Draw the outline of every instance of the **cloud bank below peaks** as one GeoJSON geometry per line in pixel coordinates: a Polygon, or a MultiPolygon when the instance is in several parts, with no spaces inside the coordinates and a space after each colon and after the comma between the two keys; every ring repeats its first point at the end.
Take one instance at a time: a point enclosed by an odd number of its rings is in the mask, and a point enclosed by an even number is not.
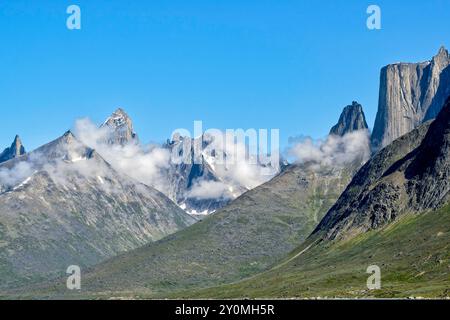
{"type": "Polygon", "coordinates": [[[333,135],[329,135],[324,139],[315,140],[310,137],[302,137],[290,138],[289,140],[292,145],[287,152],[289,157],[293,158],[295,163],[304,164],[309,164],[319,166],[323,166],[342,167],[357,161],[363,164],[369,159],[371,154],[370,145],[370,135],[369,131],[364,129],[348,133],[343,136],[333,135]]]}

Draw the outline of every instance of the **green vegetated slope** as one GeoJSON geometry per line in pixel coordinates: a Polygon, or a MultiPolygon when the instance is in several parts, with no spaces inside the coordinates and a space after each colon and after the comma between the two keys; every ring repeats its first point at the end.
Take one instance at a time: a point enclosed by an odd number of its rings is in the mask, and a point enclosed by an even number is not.
{"type": "Polygon", "coordinates": [[[312,234],[289,258],[270,271],[237,284],[193,293],[180,293],[180,296],[203,297],[310,297],[322,296],[343,297],[405,297],[412,296],[445,297],[450,295],[450,105],[450,98],[435,120],[430,124],[426,124],[399,139],[378,153],[358,171],[352,181],[312,234]],[[382,289],[375,291],[367,291],[365,270],[371,265],[378,265],[382,271],[382,289]]]}
{"type": "MultiPolygon", "coordinates": [[[[99,294],[118,296],[151,296],[159,293],[195,287],[204,287],[232,282],[268,269],[272,265],[283,258],[306,238],[335,201],[350,180],[352,169],[334,169],[310,170],[305,166],[290,166],[278,176],[269,182],[244,194],[227,207],[197,223],[179,232],[154,243],[124,254],[100,264],[83,277],[83,286],[82,295],[99,294]]],[[[67,294],[63,282],[54,283],[54,290],[67,294]]]]}
{"type": "Polygon", "coordinates": [[[279,266],[263,274],[239,283],[191,292],[180,292],[170,296],[174,298],[188,297],[193,298],[238,298],[247,297],[251,298],[336,297],[381,297],[386,298],[413,297],[450,297],[450,205],[440,210],[419,215],[415,214],[406,215],[396,222],[382,229],[362,234],[350,240],[334,243],[323,243],[311,246],[309,250],[298,255],[316,240],[312,238],[291,254],[289,258],[279,266]],[[367,290],[366,280],[370,276],[366,272],[369,265],[378,265],[381,269],[381,290],[367,290]]]}

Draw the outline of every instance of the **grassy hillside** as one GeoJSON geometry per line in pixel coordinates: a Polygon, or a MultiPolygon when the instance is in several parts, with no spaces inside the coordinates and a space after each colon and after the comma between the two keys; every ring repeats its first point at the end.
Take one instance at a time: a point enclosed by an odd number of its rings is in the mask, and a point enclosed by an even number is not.
{"type": "Polygon", "coordinates": [[[350,240],[325,244],[314,245],[308,250],[304,251],[315,239],[310,239],[293,253],[281,264],[269,271],[239,283],[190,292],[179,292],[170,297],[209,298],[237,298],[248,297],[252,298],[333,297],[373,297],[394,298],[415,296],[430,297],[450,297],[450,205],[437,211],[421,214],[412,214],[406,215],[396,222],[382,229],[363,234],[350,240]],[[366,282],[369,275],[366,271],[369,265],[378,265],[381,269],[381,289],[372,291],[367,290],[366,282]]]}
{"type": "MultiPolygon", "coordinates": [[[[201,288],[228,283],[242,279],[266,270],[304,241],[337,198],[348,183],[351,176],[349,169],[338,170],[334,169],[310,170],[303,166],[291,166],[281,174],[269,182],[244,194],[227,207],[197,223],[177,233],[158,241],[104,262],[88,272],[84,271],[82,295],[98,294],[103,295],[150,296],[191,288],[201,288]]],[[[64,281],[58,281],[51,285],[53,294],[70,294],[64,287],[64,281]]]]}

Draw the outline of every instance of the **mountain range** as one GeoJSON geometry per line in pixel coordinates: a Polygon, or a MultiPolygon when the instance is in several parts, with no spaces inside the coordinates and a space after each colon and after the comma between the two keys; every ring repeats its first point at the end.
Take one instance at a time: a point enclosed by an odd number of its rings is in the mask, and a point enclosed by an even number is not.
{"type": "Polygon", "coordinates": [[[317,144],[308,138],[299,140],[291,151],[297,158],[297,162],[281,167],[274,177],[255,187],[227,178],[225,167],[218,166],[215,152],[209,155],[198,151],[215,142],[208,134],[195,138],[175,136],[163,145],[142,150],[131,120],[124,110],[118,109],[99,128],[102,147],[98,150],[68,132],[56,140],[26,154],[18,137],[2,154],[5,160],[0,165],[0,290],[7,297],[14,296],[78,298],[167,298],[372,297],[448,297],[450,284],[450,198],[450,112],[449,53],[443,47],[430,62],[389,64],[381,70],[378,112],[371,135],[361,105],[355,101],[344,108],[338,121],[325,140],[317,144]],[[126,171],[102,156],[102,151],[126,152],[128,147],[145,154],[155,150],[192,160],[181,164],[169,163],[161,169],[163,187],[160,191],[128,175],[126,171]],[[83,287],[81,291],[68,291],[65,287],[65,268],[72,263],[83,267],[83,287]],[[368,267],[376,265],[382,272],[382,288],[369,291],[366,284],[368,267]],[[218,197],[201,197],[194,192],[199,185],[209,188],[216,184],[224,188],[218,197]],[[195,216],[199,213],[208,214],[198,220],[195,216]]]}
{"type": "MultiPolygon", "coordinates": [[[[97,266],[85,277],[85,292],[114,292],[119,295],[123,292],[133,292],[137,294],[153,294],[176,290],[221,284],[239,280],[265,270],[282,258],[292,250],[308,236],[334,203],[350,181],[353,175],[363,163],[364,159],[358,157],[339,167],[319,164],[313,162],[289,165],[276,177],[268,182],[245,193],[228,205],[194,225],[161,240],[115,258],[97,266]]],[[[345,107],[336,127],[346,127],[340,132],[341,136],[367,130],[363,110],[358,103],[345,107]]]]}
{"type": "Polygon", "coordinates": [[[18,285],[19,283],[36,281],[65,271],[69,265],[91,266],[105,259],[162,238],[195,222],[195,219],[187,214],[161,193],[118,172],[94,150],[82,144],[70,131],[59,138],[31,152],[0,164],[0,173],[3,177],[0,187],[0,262],[0,282],[2,287],[18,285]]]}

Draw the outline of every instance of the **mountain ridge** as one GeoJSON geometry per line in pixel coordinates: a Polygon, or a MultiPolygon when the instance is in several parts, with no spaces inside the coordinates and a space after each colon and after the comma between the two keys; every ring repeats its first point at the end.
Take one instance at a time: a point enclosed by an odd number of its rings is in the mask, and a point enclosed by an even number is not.
{"type": "Polygon", "coordinates": [[[5,149],[1,154],[0,152],[0,163],[5,162],[14,158],[20,157],[26,153],[26,151],[19,136],[20,135],[16,135],[13,142],[10,147],[5,149]]]}
{"type": "Polygon", "coordinates": [[[94,150],[80,143],[69,130],[62,136],[19,158],[13,159],[0,165],[0,171],[5,170],[13,174],[19,172],[24,173],[8,185],[1,186],[0,199],[0,233],[1,237],[0,256],[0,278],[2,287],[18,287],[38,280],[63,275],[68,265],[91,266],[105,259],[163,237],[195,222],[196,221],[160,192],[117,172],[94,150]]]}

